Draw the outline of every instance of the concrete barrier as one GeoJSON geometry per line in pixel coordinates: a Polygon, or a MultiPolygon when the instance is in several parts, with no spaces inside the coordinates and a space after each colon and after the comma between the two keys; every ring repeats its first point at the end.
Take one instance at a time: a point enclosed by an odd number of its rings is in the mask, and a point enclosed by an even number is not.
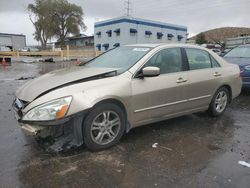
{"type": "Polygon", "coordinates": [[[1,52],[0,50],[0,57],[4,56],[7,57],[12,58],[10,57],[15,57],[17,58],[25,56],[36,57],[60,57],[61,59],[61,60],[80,59],[87,58],[85,59],[92,58],[93,58],[100,55],[102,53],[93,49],[95,48],[79,49],[70,49],[69,45],[65,50],[64,50],[58,51],[46,51],[28,52],[21,52],[17,51],[5,52],[1,52]]]}

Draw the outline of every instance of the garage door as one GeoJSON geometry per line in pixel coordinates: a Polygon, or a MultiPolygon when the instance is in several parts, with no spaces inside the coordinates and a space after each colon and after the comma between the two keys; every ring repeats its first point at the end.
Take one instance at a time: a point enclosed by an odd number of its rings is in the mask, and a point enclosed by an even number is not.
{"type": "Polygon", "coordinates": [[[6,36],[0,36],[0,46],[12,46],[12,42],[11,37],[6,37],[8,36],[4,37],[6,36]]]}

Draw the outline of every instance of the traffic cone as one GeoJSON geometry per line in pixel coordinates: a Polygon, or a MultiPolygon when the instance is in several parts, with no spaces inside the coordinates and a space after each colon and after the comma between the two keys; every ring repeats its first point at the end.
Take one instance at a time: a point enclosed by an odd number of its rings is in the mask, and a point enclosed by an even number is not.
{"type": "Polygon", "coordinates": [[[79,58],[78,57],[76,64],[79,65],[81,63],[79,58]]]}
{"type": "Polygon", "coordinates": [[[2,59],[2,64],[3,66],[7,66],[7,65],[4,55],[2,59]]]}

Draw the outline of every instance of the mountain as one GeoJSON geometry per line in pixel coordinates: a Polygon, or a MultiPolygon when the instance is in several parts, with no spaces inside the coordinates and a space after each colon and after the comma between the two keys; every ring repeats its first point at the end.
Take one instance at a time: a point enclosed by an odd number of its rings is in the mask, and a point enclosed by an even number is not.
{"type": "MultiPolygon", "coordinates": [[[[221,28],[218,28],[210,30],[203,32],[201,32],[205,35],[205,39],[209,42],[220,41],[225,41],[226,38],[230,38],[242,36],[250,35],[250,28],[242,27],[225,27],[221,28]]],[[[190,40],[195,40],[197,36],[198,35],[191,37],[190,40]]]]}

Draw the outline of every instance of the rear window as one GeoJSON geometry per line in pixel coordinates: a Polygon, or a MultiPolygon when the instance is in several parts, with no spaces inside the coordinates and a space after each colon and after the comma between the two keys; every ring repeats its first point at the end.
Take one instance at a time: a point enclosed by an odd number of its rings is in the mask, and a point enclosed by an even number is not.
{"type": "Polygon", "coordinates": [[[212,66],[213,68],[220,67],[220,64],[214,59],[216,58],[212,58],[214,57],[210,55],[212,66]]]}
{"type": "Polygon", "coordinates": [[[190,70],[194,70],[210,68],[212,67],[210,59],[208,52],[207,52],[203,50],[190,48],[186,48],[186,52],[188,60],[190,70]]]}

